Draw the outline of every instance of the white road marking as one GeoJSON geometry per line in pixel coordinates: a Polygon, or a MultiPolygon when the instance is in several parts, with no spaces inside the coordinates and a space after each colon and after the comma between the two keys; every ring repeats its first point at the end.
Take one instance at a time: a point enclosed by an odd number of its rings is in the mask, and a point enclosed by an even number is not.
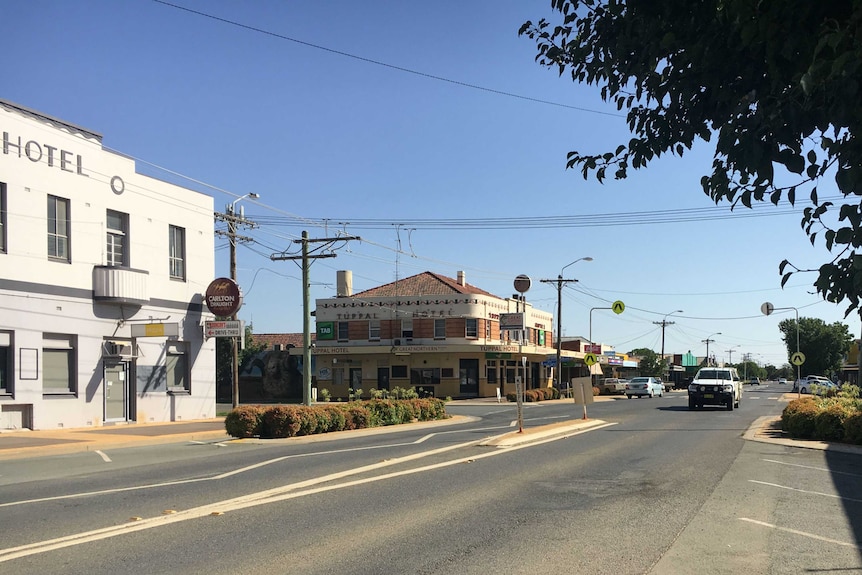
{"type": "Polygon", "coordinates": [[[793,529],[781,527],[776,525],[752,519],[740,517],[739,520],[770,528],[788,533],[799,535],[817,540],[857,549],[862,549],[862,546],[856,544],[823,537],[818,535],[793,529]]]}
{"type": "Polygon", "coordinates": [[[831,474],[835,474],[846,475],[854,477],[862,477],[862,474],[847,472],[836,471],[823,467],[811,466],[793,463],[784,462],[776,460],[766,459],[762,459],[762,461],[769,462],[781,465],[796,467],[814,470],[827,472],[831,474]]]}
{"type": "Polygon", "coordinates": [[[862,499],[848,498],[838,495],[813,491],[806,490],[765,482],[754,480],[747,480],[750,482],[763,485],[807,494],[823,496],[842,500],[843,501],[862,503],[862,499]]]}
{"type": "Polygon", "coordinates": [[[105,462],[110,462],[112,461],[107,454],[106,454],[100,450],[95,450],[94,452],[100,456],[105,462]]]}
{"type": "Polygon", "coordinates": [[[520,445],[514,445],[504,450],[494,450],[425,466],[331,485],[320,485],[354,475],[477,444],[479,441],[467,442],[377,463],[308,480],[201,506],[169,515],[162,515],[129,523],[83,532],[53,539],[0,550],[0,563],[19,558],[144,530],[208,516],[217,517],[229,511],[239,510],[255,506],[274,503],[300,497],[433,470],[505,454],[595,430],[615,424],[606,424],[577,431],[565,436],[557,436],[520,445]]]}

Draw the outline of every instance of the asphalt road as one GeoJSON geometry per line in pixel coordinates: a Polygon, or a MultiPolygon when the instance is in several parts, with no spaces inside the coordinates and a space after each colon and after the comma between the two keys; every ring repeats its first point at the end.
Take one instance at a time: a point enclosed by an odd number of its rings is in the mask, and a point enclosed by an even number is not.
{"type": "MultiPolygon", "coordinates": [[[[0,557],[0,574],[60,573],[199,574],[289,573],[316,574],[444,573],[475,574],[610,573],[789,573],[862,570],[859,542],[862,538],[860,456],[745,441],[742,435],[759,416],[780,414],[779,388],[766,385],[746,392],[741,410],[688,411],[683,392],[661,398],[604,402],[589,406],[589,417],[606,423],[578,433],[504,448],[487,445],[487,438],[512,431],[516,408],[509,404],[452,405],[449,410],[470,417],[459,424],[353,436],[335,442],[322,440],[180,444],[4,462],[0,470],[0,524],[4,525],[0,557]]],[[[523,417],[530,425],[555,423],[581,415],[580,409],[568,404],[526,404],[523,417]]]]}

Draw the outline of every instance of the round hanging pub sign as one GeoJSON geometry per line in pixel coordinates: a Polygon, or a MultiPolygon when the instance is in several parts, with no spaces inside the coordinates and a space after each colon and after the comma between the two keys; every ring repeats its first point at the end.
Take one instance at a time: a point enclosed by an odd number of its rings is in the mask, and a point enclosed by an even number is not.
{"type": "Polygon", "coordinates": [[[212,281],[207,288],[205,296],[206,305],[210,312],[219,317],[227,317],[236,314],[242,305],[242,296],[238,284],[233,280],[229,278],[219,278],[212,281]]]}

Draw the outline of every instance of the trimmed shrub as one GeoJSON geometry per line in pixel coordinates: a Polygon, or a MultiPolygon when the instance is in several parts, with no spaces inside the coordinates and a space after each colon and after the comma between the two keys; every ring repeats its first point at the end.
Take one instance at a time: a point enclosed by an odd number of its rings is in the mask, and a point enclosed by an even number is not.
{"type": "Polygon", "coordinates": [[[347,419],[347,414],[344,409],[337,406],[326,406],[322,408],[327,418],[326,427],[327,431],[341,431],[346,429],[347,419]]]}
{"type": "Polygon", "coordinates": [[[814,404],[815,400],[814,397],[808,396],[800,399],[791,400],[782,412],[781,418],[782,428],[786,431],[789,424],[790,417],[795,413],[805,404],[814,404]]]}
{"type": "Polygon", "coordinates": [[[539,402],[539,396],[538,392],[534,389],[524,391],[524,402],[539,402]]]}
{"type": "Polygon", "coordinates": [[[226,432],[233,437],[244,438],[258,436],[264,438],[285,438],[352,429],[358,429],[376,426],[409,423],[416,420],[427,421],[447,418],[444,401],[433,398],[423,399],[393,400],[372,400],[339,405],[326,405],[308,406],[300,405],[252,406],[242,406],[230,412],[225,419],[226,432]]]}
{"type": "Polygon", "coordinates": [[[819,440],[830,441],[842,441],[844,434],[844,421],[848,418],[850,414],[845,406],[838,402],[833,402],[824,409],[821,409],[814,417],[814,438],[819,440]]]}
{"type": "Polygon", "coordinates": [[[263,417],[263,424],[260,436],[270,438],[279,438],[294,437],[300,434],[300,424],[298,410],[297,406],[273,406],[265,410],[263,417]]]}
{"type": "Polygon", "coordinates": [[[785,409],[785,411],[790,410],[785,420],[784,413],[782,416],[782,427],[792,438],[809,439],[813,438],[814,430],[814,419],[818,411],[815,401],[809,401],[793,400],[785,409]],[[797,403],[791,411],[790,408],[795,403],[797,403]]]}
{"type": "Polygon", "coordinates": [[[855,414],[851,415],[845,419],[844,424],[843,436],[845,442],[860,445],[862,445],[862,412],[857,411],[855,414]]]}
{"type": "Polygon", "coordinates": [[[509,402],[515,402],[517,401],[517,397],[516,393],[512,392],[510,392],[506,394],[506,400],[509,402]]]}
{"type": "Polygon", "coordinates": [[[248,406],[240,406],[228,413],[225,418],[225,428],[228,435],[238,438],[248,438],[261,435],[261,431],[264,409],[260,406],[246,405],[248,406]]]}
{"type": "Polygon", "coordinates": [[[346,406],[345,410],[346,414],[345,429],[363,429],[371,426],[371,413],[366,407],[356,404],[346,406]]]}

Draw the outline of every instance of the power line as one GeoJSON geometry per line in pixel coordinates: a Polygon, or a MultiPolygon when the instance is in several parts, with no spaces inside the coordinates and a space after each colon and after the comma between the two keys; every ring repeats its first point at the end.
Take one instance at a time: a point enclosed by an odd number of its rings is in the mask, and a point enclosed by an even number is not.
{"type": "Polygon", "coordinates": [[[301,40],[281,34],[204,12],[177,5],[163,0],[153,0],[154,2],[180,10],[254,32],[266,35],[337,55],[401,72],[410,74],[437,81],[507,97],[553,106],[590,113],[623,118],[627,115],[591,109],[522,95],[486,87],[400,66],[301,40]]]}

